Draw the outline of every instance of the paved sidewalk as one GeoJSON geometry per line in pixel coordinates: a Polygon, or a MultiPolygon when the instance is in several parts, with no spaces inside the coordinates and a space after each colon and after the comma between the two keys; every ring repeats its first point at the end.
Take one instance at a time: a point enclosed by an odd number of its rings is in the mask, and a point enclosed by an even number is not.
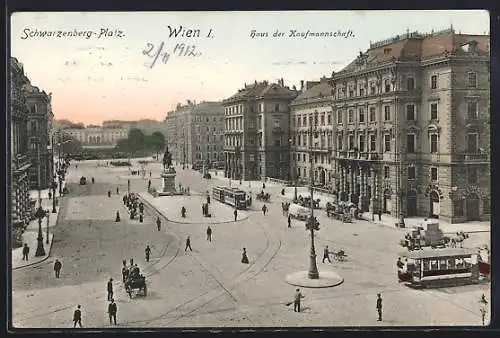
{"type": "Polygon", "coordinates": [[[44,199],[42,194],[42,206],[44,210],[48,210],[49,212],[47,216],[42,219],[42,231],[45,251],[46,255],[38,257],[35,257],[36,250],[38,242],[37,240],[38,234],[38,220],[36,219],[30,222],[22,236],[23,238],[23,243],[27,243],[30,249],[28,261],[24,261],[22,253],[23,248],[21,247],[12,250],[12,269],[17,269],[39,263],[47,259],[50,255],[50,251],[52,246],[53,234],[52,229],[56,226],[60,208],[60,204],[56,208],[57,213],[52,213],[52,199],[44,199]],[[49,225],[49,242],[46,241],[47,231],[47,221],[49,225]]]}
{"type": "MultiPolygon", "coordinates": [[[[207,202],[205,196],[174,196],[154,197],[147,193],[139,193],[139,195],[144,201],[170,221],[178,223],[195,224],[214,224],[234,222],[234,209],[230,206],[217,201],[212,198],[209,207],[209,211],[213,216],[209,218],[203,216],[201,208],[202,204],[207,202]],[[182,218],[180,212],[183,205],[186,209],[186,218],[182,218]]],[[[246,219],[249,213],[238,209],[237,220],[240,221],[246,219]]]]}

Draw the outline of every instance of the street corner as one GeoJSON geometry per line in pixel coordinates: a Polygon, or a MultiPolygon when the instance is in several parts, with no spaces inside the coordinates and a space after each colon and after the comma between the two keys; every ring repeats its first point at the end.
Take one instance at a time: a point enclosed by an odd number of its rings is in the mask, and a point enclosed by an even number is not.
{"type": "MultiPolygon", "coordinates": [[[[152,199],[148,198],[148,202],[158,211],[166,217],[170,221],[179,223],[194,224],[213,224],[234,222],[235,220],[234,211],[235,209],[225,204],[213,200],[208,206],[208,210],[212,217],[205,217],[202,213],[202,205],[207,202],[205,196],[165,196],[152,199]],[[186,210],[186,216],[182,218],[181,211],[183,206],[186,210]]],[[[241,221],[248,218],[248,213],[239,209],[237,212],[237,221],[241,221]]]]}
{"type": "Polygon", "coordinates": [[[38,238],[38,233],[34,231],[26,231],[23,235],[23,243],[27,243],[30,248],[30,252],[28,255],[28,260],[23,260],[23,249],[22,247],[12,250],[12,269],[15,270],[21,268],[35,265],[43,262],[49,258],[51,251],[53,239],[53,234],[49,232],[48,242],[47,244],[46,238],[47,234],[43,232],[43,240],[45,255],[37,257],[35,256],[38,243],[37,236],[38,238]]]}

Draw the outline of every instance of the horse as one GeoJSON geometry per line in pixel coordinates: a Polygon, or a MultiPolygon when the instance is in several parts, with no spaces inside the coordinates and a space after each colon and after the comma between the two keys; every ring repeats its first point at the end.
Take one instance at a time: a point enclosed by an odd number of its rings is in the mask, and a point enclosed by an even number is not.
{"type": "Polygon", "coordinates": [[[449,240],[451,247],[453,247],[453,248],[457,247],[457,243],[461,244],[460,245],[460,248],[462,248],[463,242],[466,239],[470,236],[462,231],[459,232],[457,232],[455,236],[451,237],[449,240]]]}

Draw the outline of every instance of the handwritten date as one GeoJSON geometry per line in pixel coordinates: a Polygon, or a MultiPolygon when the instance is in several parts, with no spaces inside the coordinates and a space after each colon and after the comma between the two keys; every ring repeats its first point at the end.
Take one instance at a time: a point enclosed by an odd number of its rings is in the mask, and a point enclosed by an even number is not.
{"type": "Polygon", "coordinates": [[[177,43],[172,50],[168,51],[165,45],[165,42],[161,42],[157,47],[151,43],[147,43],[146,48],[141,52],[145,55],[151,59],[152,61],[149,67],[150,69],[154,67],[159,58],[163,64],[167,64],[171,57],[188,58],[195,58],[201,56],[202,54],[201,52],[197,52],[196,45],[188,45],[184,43],[177,43]]]}

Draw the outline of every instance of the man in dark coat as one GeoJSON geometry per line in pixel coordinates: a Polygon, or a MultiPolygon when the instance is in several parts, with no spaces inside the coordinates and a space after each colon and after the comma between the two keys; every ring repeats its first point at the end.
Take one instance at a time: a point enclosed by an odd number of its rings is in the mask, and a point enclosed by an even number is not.
{"type": "Polygon", "coordinates": [[[148,244],[145,250],[146,261],[149,262],[151,251],[150,247],[148,244]]]}
{"type": "Polygon", "coordinates": [[[107,300],[109,301],[113,299],[113,278],[110,278],[110,279],[107,284],[107,300]]]}
{"type": "Polygon", "coordinates": [[[288,215],[288,228],[291,228],[291,217],[292,216],[288,215]]]}
{"type": "Polygon", "coordinates": [[[262,208],[263,215],[265,216],[267,210],[267,206],[264,204],[262,208]]]}
{"type": "Polygon", "coordinates": [[[236,208],[233,213],[234,215],[234,221],[236,222],[237,221],[237,217],[238,213],[236,208]]]}
{"type": "Polygon", "coordinates": [[[185,251],[187,251],[188,247],[189,248],[191,252],[192,250],[190,242],[190,236],[187,236],[186,241],[185,251]]]}
{"type": "Polygon", "coordinates": [[[75,329],[78,322],[80,328],[82,327],[81,318],[81,305],[78,305],[76,311],[75,309],[73,319],[74,325],[74,327],[75,329]]]}
{"type": "Polygon", "coordinates": [[[115,325],[116,325],[116,321],[117,307],[116,302],[115,304],[114,299],[111,299],[111,303],[108,306],[108,312],[109,316],[110,324],[112,324],[112,320],[113,320],[115,325]]]}
{"type": "Polygon", "coordinates": [[[23,256],[23,260],[28,260],[28,257],[30,249],[28,245],[27,244],[26,242],[23,247],[23,252],[22,250],[23,256]]]}
{"type": "Polygon", "coordinates": [[[55,277],[58,278],[60,277],[60,272],[62,268],[62,263],[57,259],[56,258],[54,265],[55,277]]]}
{"type": "Polygon", "coordinates": [[[326,246],[324,250],[324,253],[322,263],[324,263],[326,259],[329,263],[331,263],[330,256],[329,258],[330,252],[328,246],[326,246]]]}
{"type": "Polygon", "coordinates": [[[212,230],[210,227],[211,226],[208,226],[206,232],[207,236],[207,240],[211,242],[212,230]]]}
{"type": "Polygon", "coordinates": [[[294,312],[300,312],[301,299],[305,297],[301,294],[299,287],[298,289],[297,287],[296,292],[294,298],[294,312]]]}
{"type": "Polygon", "coordinates": [[[159,217],[157,217],[156,223],[158,231],[162,230],[161,229],[161,221],[159,217]]]}
{"type": "Polygon", "coordinates": [[[378,295],[377,293],[377,298],[376,307],[378,314],[378,320],[376,321],[382,321],[382,300],[380,292],[378,295]]]}

